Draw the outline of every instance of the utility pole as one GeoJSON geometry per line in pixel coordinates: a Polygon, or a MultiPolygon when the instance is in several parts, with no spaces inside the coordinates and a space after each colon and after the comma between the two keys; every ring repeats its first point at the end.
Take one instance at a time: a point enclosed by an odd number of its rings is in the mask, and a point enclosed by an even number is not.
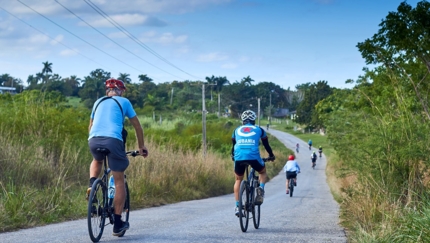
{"type": "MultiPolygon", "coordinates": [[[[203,156],[205,157],[207,152],[206,133],[206,112],[207,114],[205,103],[205,83],[202,83],[202,144],[203,156]]],[[[217,85],[215,84],[207,84],[210,85],[217,85]]]]}
{"type": "Polygon", "coordinates": [[[221,115],[220,108],[220,94],[218,91],[218,119],[221,115]]]}
{"type": "Polygon", "coordinates": [[[203,82],[202,87],[202,132],[203,154],[204,158],[206,155],[206,115],[205,98],[205,85],[203,82]]]}
{"type": "Polygon", "coordinates": [[[260,126],[260,98],[258,98],[258,112],[257,110],[258,118],[258,126],[260,126]]]}
{"type": "Polygon", "coordinates": [[[271,99],[272,95],[272,92],[274,92],[274,90],[270,90],[270,96],[269,101],[270,99],[269,103],[270,101],[269,110],[269,119],[268,117],[269,121],[268,121],[270,125],[271,123],[271,112],[272,106],[271,102],[272,98],[271,99]]]}

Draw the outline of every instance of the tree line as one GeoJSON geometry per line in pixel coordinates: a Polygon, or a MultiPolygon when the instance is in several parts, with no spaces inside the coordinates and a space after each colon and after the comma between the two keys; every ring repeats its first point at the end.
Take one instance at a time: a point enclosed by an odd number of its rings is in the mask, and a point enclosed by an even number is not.
{"type": "MultiPolygon", "coordinates": [[[[141,108],[143,112],[151,112],[163,113],[175,111],[185,112],[202,111],[202,87],[204,82],[207,112],[224,114],[228,113],[235,117],[246,109],[256,110],[258,106],[258,99],[260,99],[260,105],[263,115],[268,116],[275,113],[277,108],[289,109],[291,111],[298,111],[301,123],[317,126],[322,124],[319,122],[312,122],[312,110],[300,112],[299,110],[312,108],[318,101],[331,94],[332,87],[328,86],[327,81],[319,81],[315,83],[307,83],[295,86],[296,90],[284,89],[273,82],[265,81],[256,83],[249,75],[239,81],[231,82],[224,76],[207,76],[204,81],[198,80],[173,81],[156,84],[147,74],[138,75],[138,82],[133,82],[129,74],[120,72],[117,78],[124,81],[127,87],[125,97],[129,99],[135,108],[141,108]],[[302,101],[306,101],[306,105],[299,106],[302,101]]],[[[90,109],[94,101],[105,95],[104,81],[114,76],[110,73],[102,69],[96,69],[90,72],[88,76],[79,79],[76,75],[64,78],[57,74],[53,73],[53,64],[47,61],[43,63],[42,71],[28,76],[25,88],[22,81],[7,74],[0,75],[0,85],[16,87],[18,92],[29,90],[40,90],[46,92],[59,92],[64,96],[79,97],[84,105],[90,109]]]]}

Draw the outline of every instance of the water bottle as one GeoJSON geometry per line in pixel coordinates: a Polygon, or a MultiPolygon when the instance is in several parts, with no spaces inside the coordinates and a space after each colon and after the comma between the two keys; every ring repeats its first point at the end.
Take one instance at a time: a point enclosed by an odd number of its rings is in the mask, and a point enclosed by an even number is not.
{"type": "Polygon", "coordinates": [[[108,198],[113,199],[115,194],[115,185],[113,175],[111,175],[109,179],[108,195],[108,198]]]}

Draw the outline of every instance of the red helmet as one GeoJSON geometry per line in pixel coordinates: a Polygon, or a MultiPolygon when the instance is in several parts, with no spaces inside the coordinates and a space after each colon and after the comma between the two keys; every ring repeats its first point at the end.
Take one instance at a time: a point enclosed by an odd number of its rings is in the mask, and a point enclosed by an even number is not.
{"type": "Polygon", "coordinates": [[[288,160],[294,160],[295,158],[295,156],[293,155],[289,155],[288,160]]]}
{"type": "Polygon", "coordinates": [[[121,90],[126,90],[126,88],[124,82],[121,80],[116,79],[112,78],[111,78],[107,80],[106,79],[105,85],[106,89],[113,88],[117,88],[121,90]]]}

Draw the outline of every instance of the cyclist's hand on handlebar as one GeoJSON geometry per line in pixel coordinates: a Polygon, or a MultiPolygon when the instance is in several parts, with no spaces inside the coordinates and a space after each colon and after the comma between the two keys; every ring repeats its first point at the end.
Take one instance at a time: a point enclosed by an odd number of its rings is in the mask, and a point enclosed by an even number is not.
{"type": "Polygon", "coordinates": [[[273,155],[271,156],[270,156],[266,159],[269,161],[275,161],[275,156],[273,155]]]}
{"type": "Polygon", "coordinates": [[[139,155],[142,155],[145,159],[148,155],[148,151],[146,147],[144,146],[143,146],[139,148],[139,155]]]}
{"type": "Polygon", "coordinates": [[[232,161],[236,161],[234,159],[234,155],[231,155],[231,156],[232,161]]]}

